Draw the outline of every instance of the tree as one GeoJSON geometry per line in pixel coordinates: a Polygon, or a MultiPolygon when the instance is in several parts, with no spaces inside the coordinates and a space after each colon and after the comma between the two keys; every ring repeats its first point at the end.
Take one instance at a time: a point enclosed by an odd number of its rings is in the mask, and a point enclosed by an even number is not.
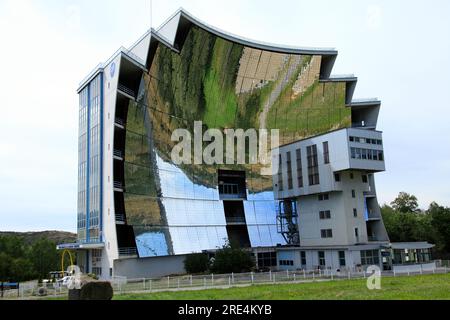
{"type": "Polygon", "coordinates": [[[211,271],[218,274],[235,272],[233,273],[247,272],[252,270],[255,266],[255,262],[248,251],[237,246],[227,243],[222,248],[217,251],[215,256],[214,261],[211,267],[211,271]]]}
{"type": "Polygon", "coordinates": [[[450,256],[450,208],[446,207],[439,206],[437,203],[433,202],[430,206],[427,212],[431,217],[431,223],[432,227],[435,232],[436,236],[436,242],[437,250],[440,251],[446,255],[446,257],[450,256]]]}
{"type": "Polygon", "coordinates": [[[59,258],[55,243],[47,239],[41,238],[31,246],[28,256],[31,263],[38,277],[44,278],[48,277],[49,272],[54,271],[58,268],[59,258]]]}
{"type": "Polygon", "coordinates": [[[406,213],[410,213],[417,212],[418,210],[418,202],[416,197],[405,192],[400,192],[396,199],[395,200],[391,202],[393,209],[399,212],[406,213]]]}
{"type": "Polygon", "coordinates": [[[188,255],[186,258],[184,262],[186,272],[193,274],[199,273],[203,273],[207,271],[209,266],[209,260],[207,255],[202,253],[198,253],[200,254],[196,254],[188,255]]]}

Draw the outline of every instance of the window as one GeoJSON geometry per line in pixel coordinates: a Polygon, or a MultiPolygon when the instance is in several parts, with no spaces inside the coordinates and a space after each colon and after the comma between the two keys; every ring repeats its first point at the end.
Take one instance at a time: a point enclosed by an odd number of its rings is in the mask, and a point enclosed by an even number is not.
{"type": "Polygon", "coordinates": [[[292,169],[291,152],[287,152],[287,159],[286,164],[287,168],[288,182],[288,189],[291,190],[293,189],[293,184],[292,169]]]}
{"type": "Polygon", "coordinates": [[[326,264],[325,256],[325,252],[323,251],[318,251],[318,254],[319,266],[325,266],[326,264]]]}
{"type": "Polygon", "coordinates": [[[258,266],[259,268],[276,266],[277,264],[277,257],[276,252],[265,252],[261,253],[258,253],[257,256],[258,262],[258,266]]]}
{"type": "Polygon", "coordinates": [[[101,258],[102,256],[102,250],[97,249],[93,249],[95,250],[92,250],[92,257],[95,258],[101,258]]]}
{"type": "Polygon", "coordinates": [[[328,142],[323,142],[323,150],[324,160],[324,164],[328,164],[330,163],[329,154],[329,147],[328,142]]]}
{"type": "Polygon", "coordinates": [[[98,276],[101,276],[102,274],[102,268],[98,267],[92,267],[92,273],[98,276]]]}
{"type": "Polygon", "coordinates": [[[294,261],[292,260],[280,260],[279,263],[280,266],[292,266],[294,265],[294,261]]]}
{"type": "Polygon", "coordinates": [[[352,190],[352,198],[356,198],[356,194],[355,190],[352,190]]]}
{"type": "Polygon", "coordinates": [[[283,191],[283,174],[282,157],[280,153],[279,156],[279,161],[278,178],[278,189],[279,191],[283,191]]]}
{"type": "Polygon", "coordinates": [[[346,266],[345,251],[339,251],[339,263],[341,267],[342,267],[346,266]]]}
{"type": "Polygon", "coordinates": [[[302,166],[301,153],[301,149],[297,149],[296,151],[296,155],[297,173],[297,179],[298,187],[301,188],[303,187],[303,179],[302,166]]]}
{"type": "Polygon", "coordinates": [[[113,268],[108,269],[110,270],[110,277],[113,277],[113,268]]]}
{"type": "Polygon", "coordinates": [[[354,179],[354,175],[351,171],[350,175],[350,179],[354,179]]]}
{"type": "Polygon", "coordinates": [[[379,265],[379,251],[377,250],[364,250],[362,251],[361,252],[361,264],[364,265],[379,265]]]}
{"type": "Polygon", "coordinates": [[[353,147],[350,149],[351,153],[351,157],[352,159],[365,160],[384,161],[383,151],[382,150],[378,150],[359,148],[353,148],[353,147]]]}
{"type": "Polygon", "coordinates": [[[321,232],[321,238],[331,238],[333,237],[332,233],[332,229],[322,229],[321,232]]]}
{"type": "Polygon", "coordinates": [[[355,209],[354,207],[353,212],[354,217],[357,217],[358,215],[356,207],[355,209]]]}
{"type": "Polygon", "coordinates": [[[305,251],[301,251],[300,254],[301,260],[301,264],[302,266],[306,266],[307,263],[306,258],[306,253],[305,251]]]}
{"type": "Polygon", "coordinates": [[[321,211],[319,212],[319,216],[321,220],[330,219],[331,219],[331,213],[328,209],[327,211],[321,211]]]}
{"type": "Polygon", "coordinates": [[[359,242],[359,229],[357,228],[354,229],[355,233],[355,237],[357,242],[359,242]]]}
{"type": "Polygon", "coordinates": [[[339,173],[335,173],[334,176],[336,182],[340,182],[341,181],[340,174],[339,173]]]}
{"type": "Polygon", "coordinates": [[[309,185],[317,185],[320,183],[319,180],[318,159],[317,154],[317,145],[307,146],[307,157],[308,171],[309,185]]]}
{"type": "Polygon", "coordinates": [[[363,174],[362,177],[362,182],[364,183],[368,183],[368,179],[367,175],[363,174]]]}
{"type": "Polygon", "coordinates": [[[350,142],[354,142],[361,143],[377,145],[382,145],[382,140],[378,139],[373,139],[369,138],[359,137],[350,136],[349,139],[350,142]]]}
{"type": "Polygon", "coordinates": [[[318,199],[320,201],[324,201],[329,200],[329,194],[327,193],[323,194],[319,194],[318,199]]]}

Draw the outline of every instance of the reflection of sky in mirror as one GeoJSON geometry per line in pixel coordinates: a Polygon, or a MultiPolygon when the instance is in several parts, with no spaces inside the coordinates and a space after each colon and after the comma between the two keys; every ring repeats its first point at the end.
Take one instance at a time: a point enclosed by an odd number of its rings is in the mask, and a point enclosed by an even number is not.
{"type": "Polygon", "coordinates": [[[160,232],[148,232],[140,235],[136,237],[136,244],[140,258],[141,257],[164,256],[169,254],[168,248],[164,234],[160,232]]]}

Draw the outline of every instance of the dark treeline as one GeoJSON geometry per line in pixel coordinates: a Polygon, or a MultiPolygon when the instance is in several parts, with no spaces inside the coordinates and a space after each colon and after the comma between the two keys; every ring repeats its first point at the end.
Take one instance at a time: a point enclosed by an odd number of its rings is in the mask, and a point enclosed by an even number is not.
{"type": "Polygon", "coordinates": [[[28,243],[21,237],[10,235],[2,235],[0,238],[0,281],[25,281],[35,279],[45,279],[49,277],[49,272],[61,270],[61,254],[56,249],[56,243],[45,238],[38,239],[32,243],[28,243]]]}

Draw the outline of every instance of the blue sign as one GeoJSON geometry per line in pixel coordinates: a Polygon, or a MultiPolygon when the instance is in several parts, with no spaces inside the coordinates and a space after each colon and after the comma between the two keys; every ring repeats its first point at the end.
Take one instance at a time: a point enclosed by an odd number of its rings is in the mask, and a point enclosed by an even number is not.
{"type": "Polygon", "coordinates": [[[110,74],[111,78],[113,78],[115,74],[116,69],[116,65],[115,62],[112,62],[111,66],[110,67],[110,74]]]}

